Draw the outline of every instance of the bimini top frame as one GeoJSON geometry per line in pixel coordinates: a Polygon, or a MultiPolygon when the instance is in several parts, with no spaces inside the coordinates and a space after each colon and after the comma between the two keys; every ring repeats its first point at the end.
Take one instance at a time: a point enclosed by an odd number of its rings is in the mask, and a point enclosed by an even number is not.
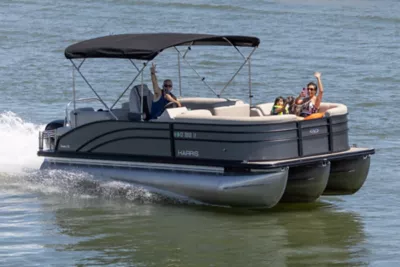
{"type": "MultiPolygon", "coordinates": [[[[74,110],[75,108],[75,80],[74,71],[77,71],[95,94],[99,100],[110,112],[115,119],[118,118],[110,111],[126,92],[137,78],[141,74],[143,83],[143,72],[149,61],[153,60],[159,53],[168,48],[174,47],[178,53],[179,81],[179,90],[181,95],[180,58],[182,58],[195,72],[200,78],[203,83],[219,98],[223,92],[230,84],[246,63],[249,63],[249,101],[251,106],[252,93],[251,95],[251,69],[250,58],[261,41],[257,37],[247,36],[218,35],[202,34],[168,33],[156,33],[154,34],[124,34],[107,36],[86,40],[72,45],[66,48],[65,53],[65,57],[71,61],[73,66],[73,84],[74,110]],[[87,58],[124,58],[129,59],[136,69],[138,73],[127,87],[110,108],[107,105],[101,98],[81,72],[80,69],[82,65],[87,58]],[[220,46],[232,46],[237,50],[244,60],[243,63],[233,76],[218,93],[209,86],[205,81],[205,77],[201,77],[199,73],[192,67],[186,59],[186,55],[192,46],[199,46],[197,45],[220,46]],[[237,47],[255,47],[246,58],[237,47]],[[133,59],[145,61],[140,69],[134,64],[133,59]],[[177,48],[177,46],[188,46],[187,50],[182,54],[177,48]],[[77,65],[72,59],[84,59],[77,65]]],[[[141,103],[141,110],[143,110],[143,103],[141,103]]]]}

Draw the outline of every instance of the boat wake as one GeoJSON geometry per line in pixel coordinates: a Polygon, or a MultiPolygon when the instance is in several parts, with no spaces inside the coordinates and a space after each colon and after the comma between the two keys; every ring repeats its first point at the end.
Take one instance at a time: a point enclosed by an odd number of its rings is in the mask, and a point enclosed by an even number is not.
{"type": "Polygon", "coordinates": [[[0,113],[0,135],[1,149],[2,153],[0,155],[0,173],[22,173],[29,169],[39,169],[42,159],[36,155],[38,144],[38,132],[40,129],[44,129],[44,125],[38,125],[25,121],[9,110],[8,112],[0,113]]]}
{"type": "Polygon", "coordinates": [[[71,171],[61,170],[40,170],[40,166],[43,162],[43,158],[37,156],[38,138],[38,131],[43,130],[46,125],[39,125],[25,121],[16,114],[11,111],[0,113],[0,136],[2,151],[0,158],[0,191],[5,191],[10,194],[32,193],[42,195],[55,195],[67,198],[94,198],[117,199],[125,199],[131,201],[147,203],[191,203],[191,201],[184,199],[180,199],[175,196],[167,197],[163,195],[153,193],[143,187],[121,181],[108,180],[103,178],[99,179],[88,173],[76,170],[71,171]]]}
{"type": "Polygon", "coordinates": [[[123,199],[145,203],[161,202],[165,199],[150,192],[142,187],[127,183],[109,180],[98,180],[88,173],[77,171],[53,170],[30,170],[23,173],[9,173],[0,175],[0,187],[6,190],[10,193],[18,194],[23,193],[32,193],[47,196],[56,196],[67,199],[88,199],[92,198],[113,199],[123,199]]]}

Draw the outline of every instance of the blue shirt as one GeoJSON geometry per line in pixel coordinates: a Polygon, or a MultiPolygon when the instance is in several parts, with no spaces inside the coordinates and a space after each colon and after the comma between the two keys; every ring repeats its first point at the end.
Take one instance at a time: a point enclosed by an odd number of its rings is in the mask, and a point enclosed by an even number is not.
{"type": "Polygon", "coordinates": [[[150,115],[150,119],[157,119],[163,113],[165,109],[165,104],[166,106],[169,102],[165,97],[166,92],[165,94],[164,90],[161,90],[162,93],[160,98],[155,102],[152,103],[151,111],[150,115]]]}

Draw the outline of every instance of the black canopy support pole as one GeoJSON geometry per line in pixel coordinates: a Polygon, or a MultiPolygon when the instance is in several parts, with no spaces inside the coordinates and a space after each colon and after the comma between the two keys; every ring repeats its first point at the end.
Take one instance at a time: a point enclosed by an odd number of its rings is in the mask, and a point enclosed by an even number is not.
{"type": "Polygon", "coordinates": [[[253,99],[252,90],[252,83],[251,76],[252,78],[251,71],[251,58],[249,58],[248,62],[249,70],[248,68],[249,72],[249,104],[251,108],[252,104],[252,97],[253,99]]]}
{"type": "MultiPolygon", "coordinates": [[[[75,113],[74,115],[75,125],[77,125],[77,118],[75,110],[76,110],[76,96],[75,79],[75,68],[76,67],[72,66],[73,71],[72,76],[73,74],[73,97],[74,113],[75,113]]],[[[87,59],[85,58],[84,58],[80,63],[78,67],[79,70],[85,61],[87,59]]],[[[66,115],[66,121],[67,119],[67,113],[66,115]]]]}
{"type": "MultiPolygon", "coordinates": [[[[249,103],[250,107],[252,104],[252,91],[251,74],[251,59],[250,56],[248,60],[249,72],[249,103]]],[[[224,37],[223,39],[224,39],[235,48],[242,57],[245,61],[246,59],[246,58],[243,54],[239,49],[237,46],[233,45],[231,41],[224,37]]]]}
{"type": "MultiPolygon", "coordinates": [[[[147,66],[147,62],[145,62],[141,70],[138,69],[138,73],[131,82],[126,88],[123,92],[113,104],[112,103],[111,109],[115,106],[122,97],[135,81],[138,77],[143,71],[146,66],[147,66]]],[[[136,65],[135,66],[136,68],[136,65]]]]}
{"type": "Polygon", "coordinates": [[[191,50],[191,46],[192,46],[194,42],[191,42],[191,43],[186,50],[182,57],[185,58],[187,53],[191,50]]]}
{"type": "Polygon", "coordinates": [[[84,58],[80,64],[79,63],[78,69],[80,69],[84,62],[85,62],[86,58],[84,58]]]}
{"type": "MultiPolygon", "coordinates": [[[[74,111],[74,115],[75,125],[77,125],[77,117],[75,113],[76,107],[76,95],[75,78],[75,69],[73,65],[72,68],[72,72],[73,88],[73,101],[74,107],[73,105],[74,111]]],[[[66,112],[65,123],[64,122],[65,126],[68,122],[68,115],[66,112]]]]}
{"type": "Polygon", "coordinates": [[[253,54],[257,47],[254,47],[254,48],[250,53],[243,63],[232,77],[225,85],[220,92],[219,96],[220,95],[223,93],[223,92],[229,85],[241,70],[245,64],[249,61],[252,55],[253,54]]]}
{"type": "Polygon", "coordinates": [[[235,48],[245,61],[246,59],[246,58],[243,54],[237,47],[238,46],[233,45],[232,42],[231,42],[225,37],[222,38],[229,43],[229,44],[235,48]]]}
{"type": "MultiPolygon", "coordinates": [[[[144,98],[143,93],[143,71],[140,71],[141,75],[141,105],[140,103],[141,109],[140,113],[141,115],[141,121],[144,121],[143,106],[143,102],[144,98]]],[[[143,70],[147,64],[145,63],[144,62],[142,69],[143,70]]]]}
{"type": "MultiPolygon", "coordinates": [[[[94,93],[102,104],[107,108],[112,116],[117,120],[119,119],[112,113],[112,112],[107,105],[101,98],[94,89],[88,81],[84,76],[76,65],[75,62],[74,63],[72,59],[70,59],[71,62],[77,71],[89,87],[94,93]]],[[[75,106],[75,103],[74,104],[75,106]]]]}
{"type": "Polygon", "coordinates": [[[219,96],[214,89],[211,88],[205,81],[205,77],[202,77],[191,65],[186,59],[187,58],[184,58],[179,50],[175,47],[175,48],[180,56],[182,57],[186,64],[188,64],[188,65],[197,75],[201,80],[215,95],[219,97],[219,96]]]}
{"type": "Polygon", "coordinates": [[[140,70],[139,69],[133,61],[134,60],[130,59],[129,60],[139,73],[140,70]]]}

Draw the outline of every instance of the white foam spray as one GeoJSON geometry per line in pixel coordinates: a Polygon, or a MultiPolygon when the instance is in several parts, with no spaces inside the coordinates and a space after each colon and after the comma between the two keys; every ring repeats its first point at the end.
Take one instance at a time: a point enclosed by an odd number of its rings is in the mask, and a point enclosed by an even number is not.
{"type": "Polygon", "coordinates": [[[44,129],[44,125],[39,125],[24,121],[14,113],[10,111],[6,112],[0,113],[0,144],[1,148],[0,159],[0,173],[19,173],[23,172],[27,169],[38,169],[43,159],[37,156],[38,144],[38,131],[44,129]]]}

